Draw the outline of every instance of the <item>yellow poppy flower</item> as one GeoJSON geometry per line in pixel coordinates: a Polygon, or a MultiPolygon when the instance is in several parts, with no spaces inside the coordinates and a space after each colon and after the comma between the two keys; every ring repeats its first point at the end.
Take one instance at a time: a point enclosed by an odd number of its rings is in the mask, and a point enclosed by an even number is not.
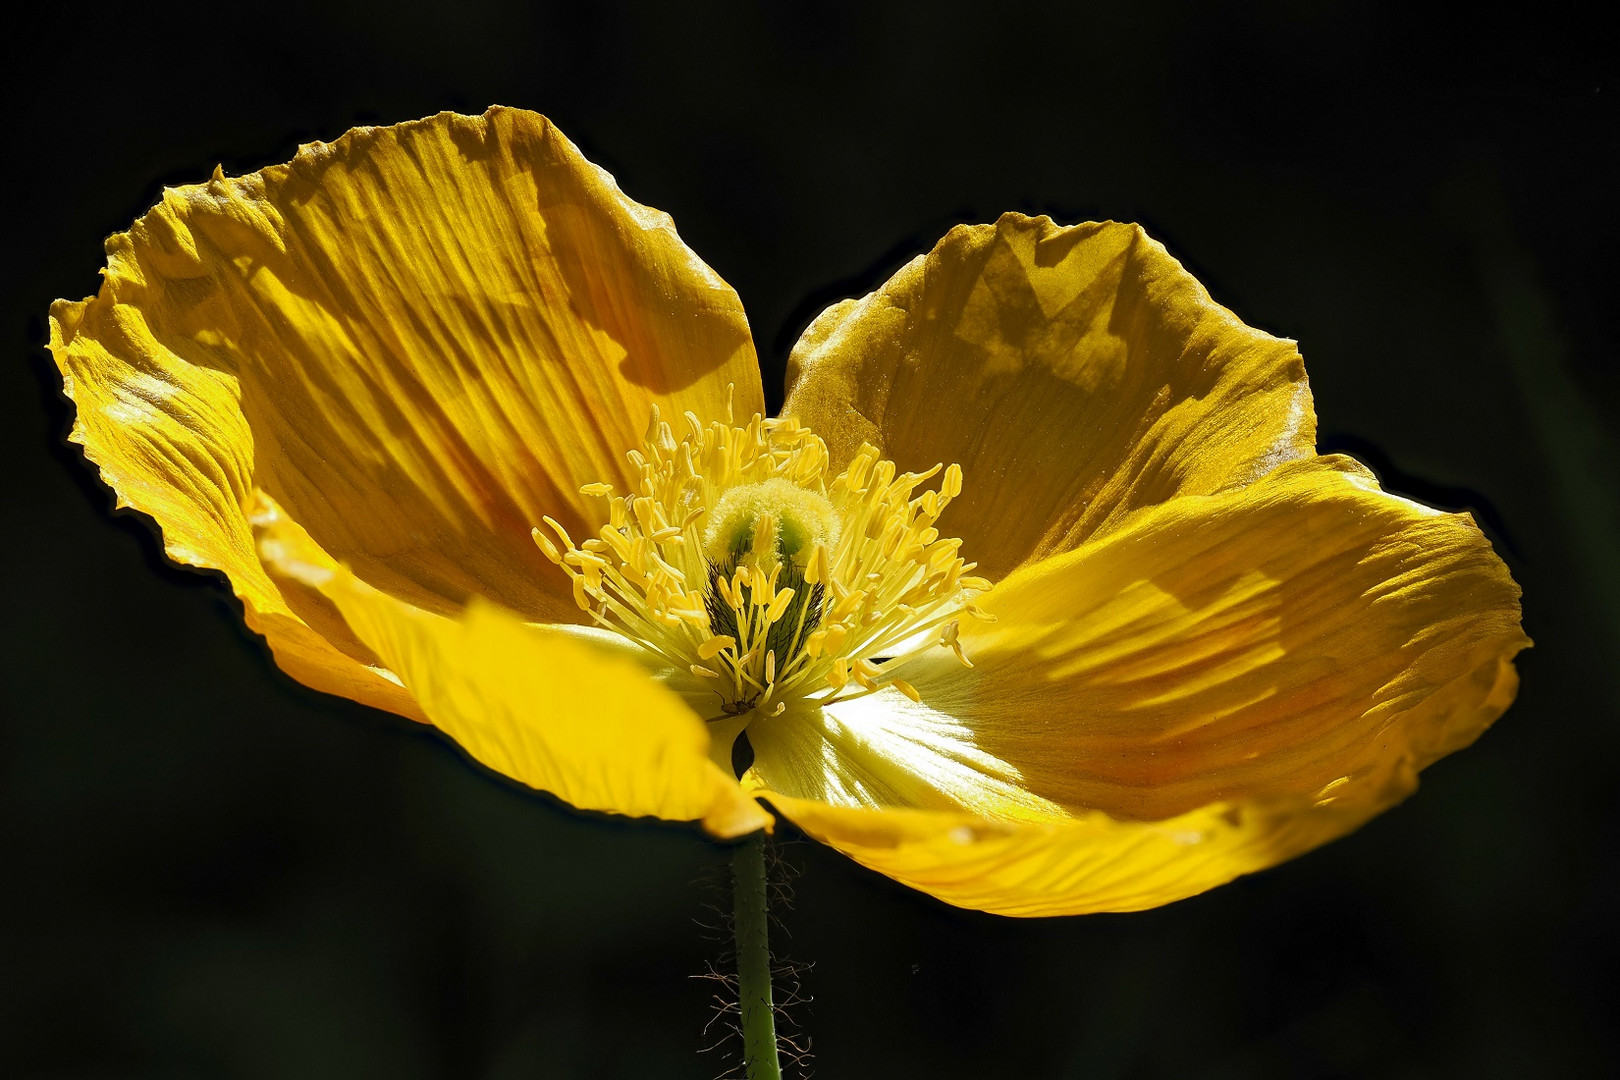
{"type": "Polygon", "coordinates": [[[957,228],[872,295],[829,308],[793,348],[784,418],[766,420],[754,346],[737,295],[681,242],[667,216],[633,202],[539,115],[495,109],[349,133],[256,174],[174,189],[127,233],[113,237],[99,295],[53,306],[51,347],[78,410],[74,436],[123,503],[155,518],[173,560],[223,571],[283,669],[310,686],[437,725],[484,765],[583,808],[699,822],[719,838],[770,827],[762,798],[806,832],[874,869],[953,904],[1021,916],[1140,909],[1194,894],[1342,835],[1413,791],[1420,768],[1473,740],[1514,698],[1521,634],[1516,586],[1472,521],[1387,494],[1352,460],[1315,455],[1313,403],[1296,346],[1243,325],[1137,227],[1005,216],[993,225],[957,228]],[[744,730],[755,759],[739,782],[731,770],[733,741],[744,730]]]}

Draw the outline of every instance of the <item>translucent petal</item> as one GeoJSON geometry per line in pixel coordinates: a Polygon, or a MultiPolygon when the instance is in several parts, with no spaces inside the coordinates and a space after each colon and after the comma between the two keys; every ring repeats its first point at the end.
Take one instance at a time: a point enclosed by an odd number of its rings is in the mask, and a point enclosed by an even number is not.
{"type": "Polygon", "coordinates": [[[874,867],[954,903],[1024,914],[1120,909],[1166,902],[1287,858],[1353,828],[1411,791],[1419,769],[1476,738],[1511,702],[1517,683],[1511,658],[1528,643],[1519,628],[1518,589],[1470,518],[1437,512],[1380,492],[1369,476],[1344,458],[1287,464],[1240,492],[1177,499],[1142,513],[1101,539],[1013,574],[984,599],[996,623],[965,623],[960,638],[975,666],[966,669],[941,649],[901,668],[925,704],[894,701],[882,716],[836,716],[821,743],[751,740],[792,755],[783,761],[762,753],[756,768],[762,785],[793,799],[776,804],[804,828],[874,867]],[[894,809],[926,813],[883,823],[894,809]],[[855,785],[848,778],[871,775],[884,782],[855,785]]]}
{"type": "Polygon", "coordinates": [[[569,627],[531,624],[478,598],[452,618],[427,612],[369,586],[301,541],[295,532],[273,526],[263,533],[262,551],[278,575],[297,579],[326,596],[351,630],[396,673],[428,719],[482,765],[583,809],[678,820],[699,820],[714,835],[732,838],[771,826],[771,816],[711,759],[710,731],[680,696],[654,679],[628,642],[569,627]]]}
{"type": "Polygon", "coordinates": [[[541,116],[498,108],[479,118],[447,114],[390,128],[358,128],[333,143],[305,146],[291,164],[166,191],[160,205],[108,244],[109,264],[97,297],[52,307],[52,348],[78,410],[75,435],[123,502],[157,518],[172,558],[224,571],[291,672],[311,683],[377,703],[399,690],[311,630],[304,603],[271,583],[258,566],[246,517],[262,493],[327,551],[378,587],[431,611],[449,612],[479,594],[533,619],[577,619],[564,579],[533,547],[528,530],[547,513],[582,532],[601,505],[577,493],[583,482],[628,478],[623,450],[638,443],[654,403],[670,414],[722,415],[731,383],[740,415],[763,408],[753,347],[737,296],[682,244],[667,216],[631,201],[541,116]]]}
{"type": "Polygon", "coordinates": [[[875,293],[832,306],[811,325],[791,353],[786,415],[796,415],[825,439],[839,463],[868,441],[905,469],[924,470],[937,462],[960,463],[967,479],[963,494],[944,522],[985,574],[995,580],[1023,563],[1063,551],[1119,524],[1131,512],[1185,494],[1209,494],[1246,483],[1278,464],[1313,452],[1315,420],[1302,362],[1294,344],[1243,325],[1138,226],[1109,223],[1058,227],[1048,219],[1006,214],[994,225],[955,227],[929,254],[913,260],[875,293]]]}

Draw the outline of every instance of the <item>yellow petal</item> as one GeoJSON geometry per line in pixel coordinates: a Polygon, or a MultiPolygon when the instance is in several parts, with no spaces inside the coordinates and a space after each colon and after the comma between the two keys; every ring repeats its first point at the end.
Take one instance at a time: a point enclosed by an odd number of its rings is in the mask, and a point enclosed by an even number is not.
{"type": "Polygon", "coordinates": [[[95,304],[59,305],[53,310],[51,347],[63,372],[65,390],[78,406],[71,440],[81,443],[122,506],[153,516],[162,527],[165,553],[176,562],[223,571],[243,604],[246,625],[266,637],[281,668],[308,686],[417,719],[422,717],[409,694],[350,634],[332,642],[321,632],[329,604],[308,589],[277,587],[258,561],[248,517],[254,502],[251,435],[238,407],[234,380],[218,372],[202,370],[155,346],[138,311],[95,304]]]}
{"type": "Polygon", "coordinates": [[[1141,508],[1184,494],[1206,494],[1246,483],[1278,464],[1313,452],[1315,419],[1302,363],[1294,344],[1243,325],[1137,226],[1111,223],[1057,227],[1048,219],[1006,214],[994,225],[956,227],[925,257],[916,258],[873,295],[837,304],[813,322],[791,354],[785,415],[796,415],[825,439],[838,463],[869,441],[904,469],[924,470],[938,462],[961,463],[966,487],[947,519],[969,557],[993,580],[1025,562],[1069,549],[1141,508]]]}
{"type": "Polygon", "coordinates": [[[1064,813],[1061,807],[1025,789],[1017,771],[976,745],[974,732],[959,719],[909,699],[899,689],[889,688],[823,708],[802,701],[791,703],[782,715],[757,718],[746,730],[755,756],[748,780],[773,793],[783,792],[840,806],[877,808],[894,807],[963,811],[1004,820],[1049,820],[1064,813]]]}
{"type": "Polygon", "coordinates": [[[1354,828],[1412,791],[1419,769],[1472,741],[1511,703],[1517,684],[1511,657],[1528,643],[1519,628],[1518,589],[1468,517],[1437,512],[1380,492],[1369,476],[1344,459],[1315,459],[1284,466],[1241,492],[1178,499],[1140,515],[1108,537],[1012,575],[982,601],[998,622],[964,624],[960,638],[976,666],[926,656],[904,668],[925,702],[863,720],[823,750],[822,781],[802,751],[793,770],[767,763],[772,800],[802,827],[866,864],[953,903],[1019,915],[1126,909],[1169,902],[1291,857],[1354,828]],[[874,750],[916,772],[856,791],[842,778],[871,770],[874,750]],[[954,774],[928,760],[948,745],[954,774]]]}
{"type": "MultiPolygon", "coordinates": [[[[1079,813],[1045,823],[996,821],[961,812],[836,806],[768,791],[759,792],[808,835],[839,850],[869,868],[953,905],[1011,916],[1030,917],[1144,910],[1185,898],[1287,860],[1353,830],[1371,816],[1403,799],[1417,784],[1411,767],[1403,765],[1377,778],[1381,785],[1356,802],[1318,804],[1300,797],[1282,797],[1241,804],[1215,803],[1162,821],[1127,821],[1099,812],[1079,813]]],[[[1499,713],[1512,697],[1512,666],[1504,663],[1495,711],[1499,713]]]]}
{"type": "Polygon", "coordinates": [[[1213,801],[1316,792],[1407,755],[1417,768],[1470,741],[1482,730],[1468,708],[1469,727],[1435,704],[1455,685],[1489,691],[1500,665],[1528,643],[1519,626],[1518,588],[1469,517],[1441,513],[1380,492],[1371,478],[1346,459],[1315,459],[1284,467],[1242,492],[1175,500],[1142,515],[1104,540],[1029,568],[1002,582],[981,604],[1000,621],[965,625],[960,639],[976,666],[970,672],[935,660],[912,680],[932,706],[967,720],[984,750],[1013,764],[1031,789],[1056,801],[1142,819],[1164,818],[1213,801]]]}
{"type": "MultiPolygon", "coordinates": [[[[1120,819],[1099,811],[1082,811],[1044,821],[1011,821],[952,811],[837,805],[760,789],[773,805],[809,835],[840,850],[867,867],[957,906],[1013,916],[1044,916],[1147,909],[1192,896],[1238,877],[1276,865],[1345,834],[1411,793],[1418,782],[1413,762],[1400,758],[1386,770],[1368,774],[1341,798],[1278,795],[1242,803],[1216,802],[1166,819],[1149,821],[1120,819]]],[[[1478,674],[1478,681],[1448,689],[1449,716],[1459,729],[1479,731],[1510,704],[1518,683],[1511,663],[1505,659],[1478,674]]]]}
{"type": "Polygon", "coordinates": [[[262,542],[263,553],[279,574],[303,581],[328,598],[353,632],[399,676],[430,721],[487,768],[584,809],[681,821],[698,820],[717,837],[736,837],[771,826],[770,816],[711,760],[710,732],[679,695],[656,682],[623,639],[582,628],[533,624],[477,598],[453,618],[423,611],[367,585],[346,569],[328,562],[308,562],[311,552],[295,533],[272,527],[262,542]]]}
{"type": "MultiPolygon", "coordinates": [[[[265,569],[258,561],[244,567],[244,580],[264,582],[253,594],[275,608],[271,614],[246,604],[248,626],[267,638],[279,667],[310,687],[384,709],[421,722],[428,721],[420,706],[396,675],[350,629],[331,601],[306,582],[284,577],[266,578],[265,569]]],[[[327,567],[335,566],[329,555],[317,545],[262,492],[255,492],[247,511],[256,533],[272,529],[299,547],[303,561],[327,567]]]]}
{"type": "Polygon", "coordinates": [[[447,114],[395,127],[356,129],[334,143],[305,146],[291,164],[172,190],[131,231],[108,240],[109,264],[98,296],[52,307],[52,348],[78,410],[75,435],[123,502],[157,518],[172,558],[225,571],[281,657],[296,648],[350,681],[367,679],[366,668],[297,626],[303,614],[258,568],[245,515],[261,490],[322,547],[381,588],[431,610],[449,611],[476,593],[532,617],[577,618],[565,580],[537,551],[528,532],[547,513],[584,532],[601,504],[578,493],[584,482],[626,480],[625,448],[637,445],[654,403],[675,418],[688,408],[707,418],[723,413],[730,382],[741,415],[763,408],[745,316],[734,293],[682,244],[667,216],[634,203],[539,115],[496,108],[481,118],[447,114]]]}

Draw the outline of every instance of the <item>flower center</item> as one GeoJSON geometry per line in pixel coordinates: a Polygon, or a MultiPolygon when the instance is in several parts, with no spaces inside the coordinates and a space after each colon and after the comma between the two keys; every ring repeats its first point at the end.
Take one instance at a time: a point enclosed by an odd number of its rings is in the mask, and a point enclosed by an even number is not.
{"type": "Polygon", "coordinates": [[[794,484],[777,476],[759,483],[743,484],[725,491],[709,517],[705,532],[705,551],[712,565],[739,562],[746,556],[792,560],[802,567],[818,546],[833,548],[841,530],[837,510],[824,494],[794,484]]]}
{"type": "Polygon", "coordinates": [[[963,487],[960,467],[938,465],[924,473],[900,473],[870,445],[863,445],[843,471],[829,480],[830,457],[823,441],[793,418],[732,421],[704,423],[690,411],[680,439],[655,409],[642,447],[626,455],[640,477],[636,491],[619,496],[608,483],[587,484],[581,493],[607,500],[607,524],[577,547],[565,529],[549,516],[544,521],[556,538],[537,528],[532,535],[544,553],[572,578],[574,599],[598,624],[621,633],[714,689],[727,716],[767,708],[776,716],[795,698],[825,705],[892,686],[917,701],[918,691],[893,671],[927,648],[948,647],[967,665],[957,634],[962,615],[989,619],[971,600],[991,585],[959,556],[960,540],[941,537],[934,523],[963,487]],[[942,472],[937,489],[916,490],[942,472]]]}

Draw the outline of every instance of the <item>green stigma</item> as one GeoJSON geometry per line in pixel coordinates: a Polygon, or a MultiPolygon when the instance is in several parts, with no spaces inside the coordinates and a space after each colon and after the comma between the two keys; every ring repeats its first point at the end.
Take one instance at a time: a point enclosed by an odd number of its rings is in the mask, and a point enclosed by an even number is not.
{"type": "Polygon", "coordinates": [[[713,565],[735,565],[751,554],[757,559],[773,547],[777,558],[803,566],[819,543],[830,550],[838,539],[839,525],[836,510],[825,496],[777,477],[759,483],[742,485],[726,490],[710,513],[705,536],[705,551],[713,565]]]}

